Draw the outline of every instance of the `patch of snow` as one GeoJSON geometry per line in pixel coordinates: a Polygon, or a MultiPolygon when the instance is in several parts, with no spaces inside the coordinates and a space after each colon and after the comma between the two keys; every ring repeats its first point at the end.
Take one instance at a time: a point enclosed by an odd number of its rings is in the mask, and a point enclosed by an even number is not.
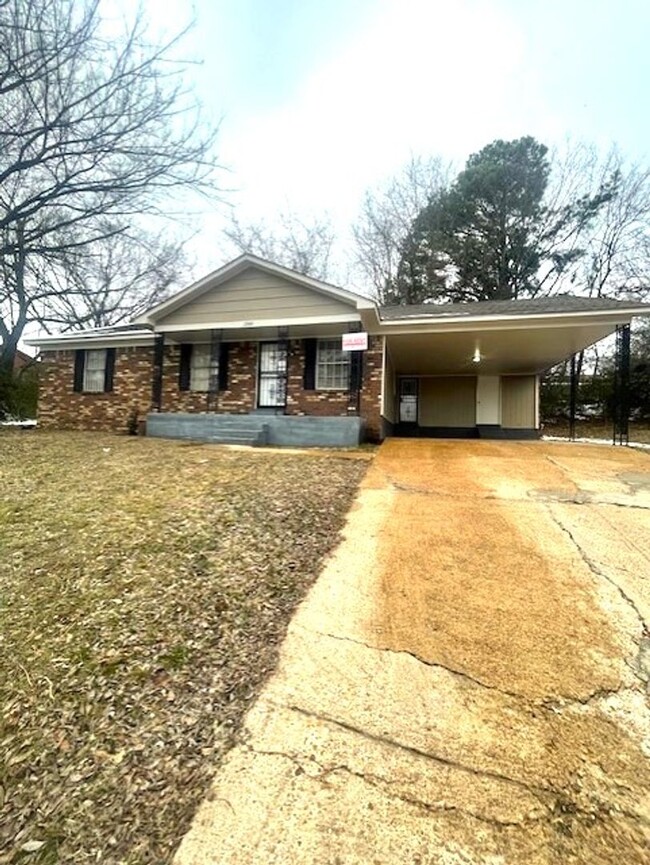
{"type": "MultiPolygon", "coordinates": [[[[613,443],[611,438],[606,439],[582,437],[577,437],[573,439],[569,439],[568,437],[547,435],[543,435],[541,438],[542,441],[555,441],[571,443],[593,444],[604,445],[612,445],[613,443]]],[[[644,449],[650,449],[650,443],[629,441],[627,446],[644,449]]]]}
{"type": "Polygon", "coordinates": [[[26,419],[24,420],[10,420],[0,421],[0,427],[9,427],[27,429],[35,428],[37,425],[37,419],[26,419]]]}

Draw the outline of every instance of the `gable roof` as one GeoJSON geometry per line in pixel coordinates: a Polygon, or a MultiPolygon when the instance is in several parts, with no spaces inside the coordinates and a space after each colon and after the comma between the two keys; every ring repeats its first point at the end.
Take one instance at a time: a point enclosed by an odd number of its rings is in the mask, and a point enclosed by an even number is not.
{"type": "Polygon", "coordinates": [[[246,253],[197,281],[134,319],[134,323],[141,325],[152,324],[183,306],[195,300],[205,293],[217,287],[251,267],[261,271],[287,280],[295,284],[348,304],[355,309],[376,309],[375,304],[368,298],[356,293],[306,275],[250,254],[246,253]]]}
{"type": "Polygon", "coordinates": [[[634,301],[583,297],[567,295],[532,299],[500,300],[436,304],[432,303],[379,307],[380,320],[388,322],[406,321],[411,319],[442,320],[450,318],[463,318],[487,317],[502,318],[528,316],[565,315],[574,313],[623,312],[650,314],[650,305],[634,301]]]}

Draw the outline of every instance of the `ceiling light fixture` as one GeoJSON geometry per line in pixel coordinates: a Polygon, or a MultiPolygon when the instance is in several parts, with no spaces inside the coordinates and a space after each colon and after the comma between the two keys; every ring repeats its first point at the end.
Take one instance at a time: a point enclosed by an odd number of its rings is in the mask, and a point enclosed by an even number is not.
{"type": "Polygon", "coordinates": [[[475,363],[480,363],[481,359],[481,353],[479,347],[476,347],[473,355],[472,360],[475,363]]]}

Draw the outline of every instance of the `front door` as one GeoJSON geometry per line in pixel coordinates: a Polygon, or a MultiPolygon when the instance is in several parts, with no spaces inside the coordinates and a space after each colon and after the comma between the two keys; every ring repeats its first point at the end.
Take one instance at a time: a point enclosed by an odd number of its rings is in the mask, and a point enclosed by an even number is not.
{"type": "Polygon", "coordinates": [[[280,408],[286,405],[287,355],[286,344],[281,342],[266,342],[260,343],[258,385],[258,408],[280,408]]]}
{"type": "Polygon", "coordinates": [[[401,378],[399,389],[399,422],[403,424],[410,424],[415,425],[418,421],[418,380],[415,378],[401,378]]]}

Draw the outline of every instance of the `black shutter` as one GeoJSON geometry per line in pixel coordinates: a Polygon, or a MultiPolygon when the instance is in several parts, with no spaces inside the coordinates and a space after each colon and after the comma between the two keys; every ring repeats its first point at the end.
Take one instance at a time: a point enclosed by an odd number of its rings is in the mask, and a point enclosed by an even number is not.
{"type": "Polygon", "coordinates": [[[108,348],[106,351],[105,374],[104,385],[104,391],[109,392],[113,390],[115,362],[115,348],[108,348]]]}
{"type": "Polygon", "coordinates": [[[218,391],[224,391],[228,389],[228,372],[229,350],[229,343],[221,343],[219,347],[218,383],[218,391]]]}
{"type": "Polygon", "coordinates": [[[179,390],[186,391],[190,389],[191,363],[192,351],[193,347],[192,344],[183,343],[180,347],[179,385],[179,390]]]}
{"type": "Polygon", "coordinates": [[[83,385],[85,361],[85,350],[81,349],[75,350],[74,371],[73,388],[74,392],[83,392],[83,385]]]}
{"type": "Polygon", "coordinates": [[[349,387],[351,392],[356,392],[360,391],[362,383],[363,351],[352,351],[350,354],[349,387]]]}
{"type": "Polygon", "coordinates": [[[304,390],[315,390],[316,369],[317,347],[317,338],[303,339],[304,355],[304,367],[303,386],[304,390]]]}

